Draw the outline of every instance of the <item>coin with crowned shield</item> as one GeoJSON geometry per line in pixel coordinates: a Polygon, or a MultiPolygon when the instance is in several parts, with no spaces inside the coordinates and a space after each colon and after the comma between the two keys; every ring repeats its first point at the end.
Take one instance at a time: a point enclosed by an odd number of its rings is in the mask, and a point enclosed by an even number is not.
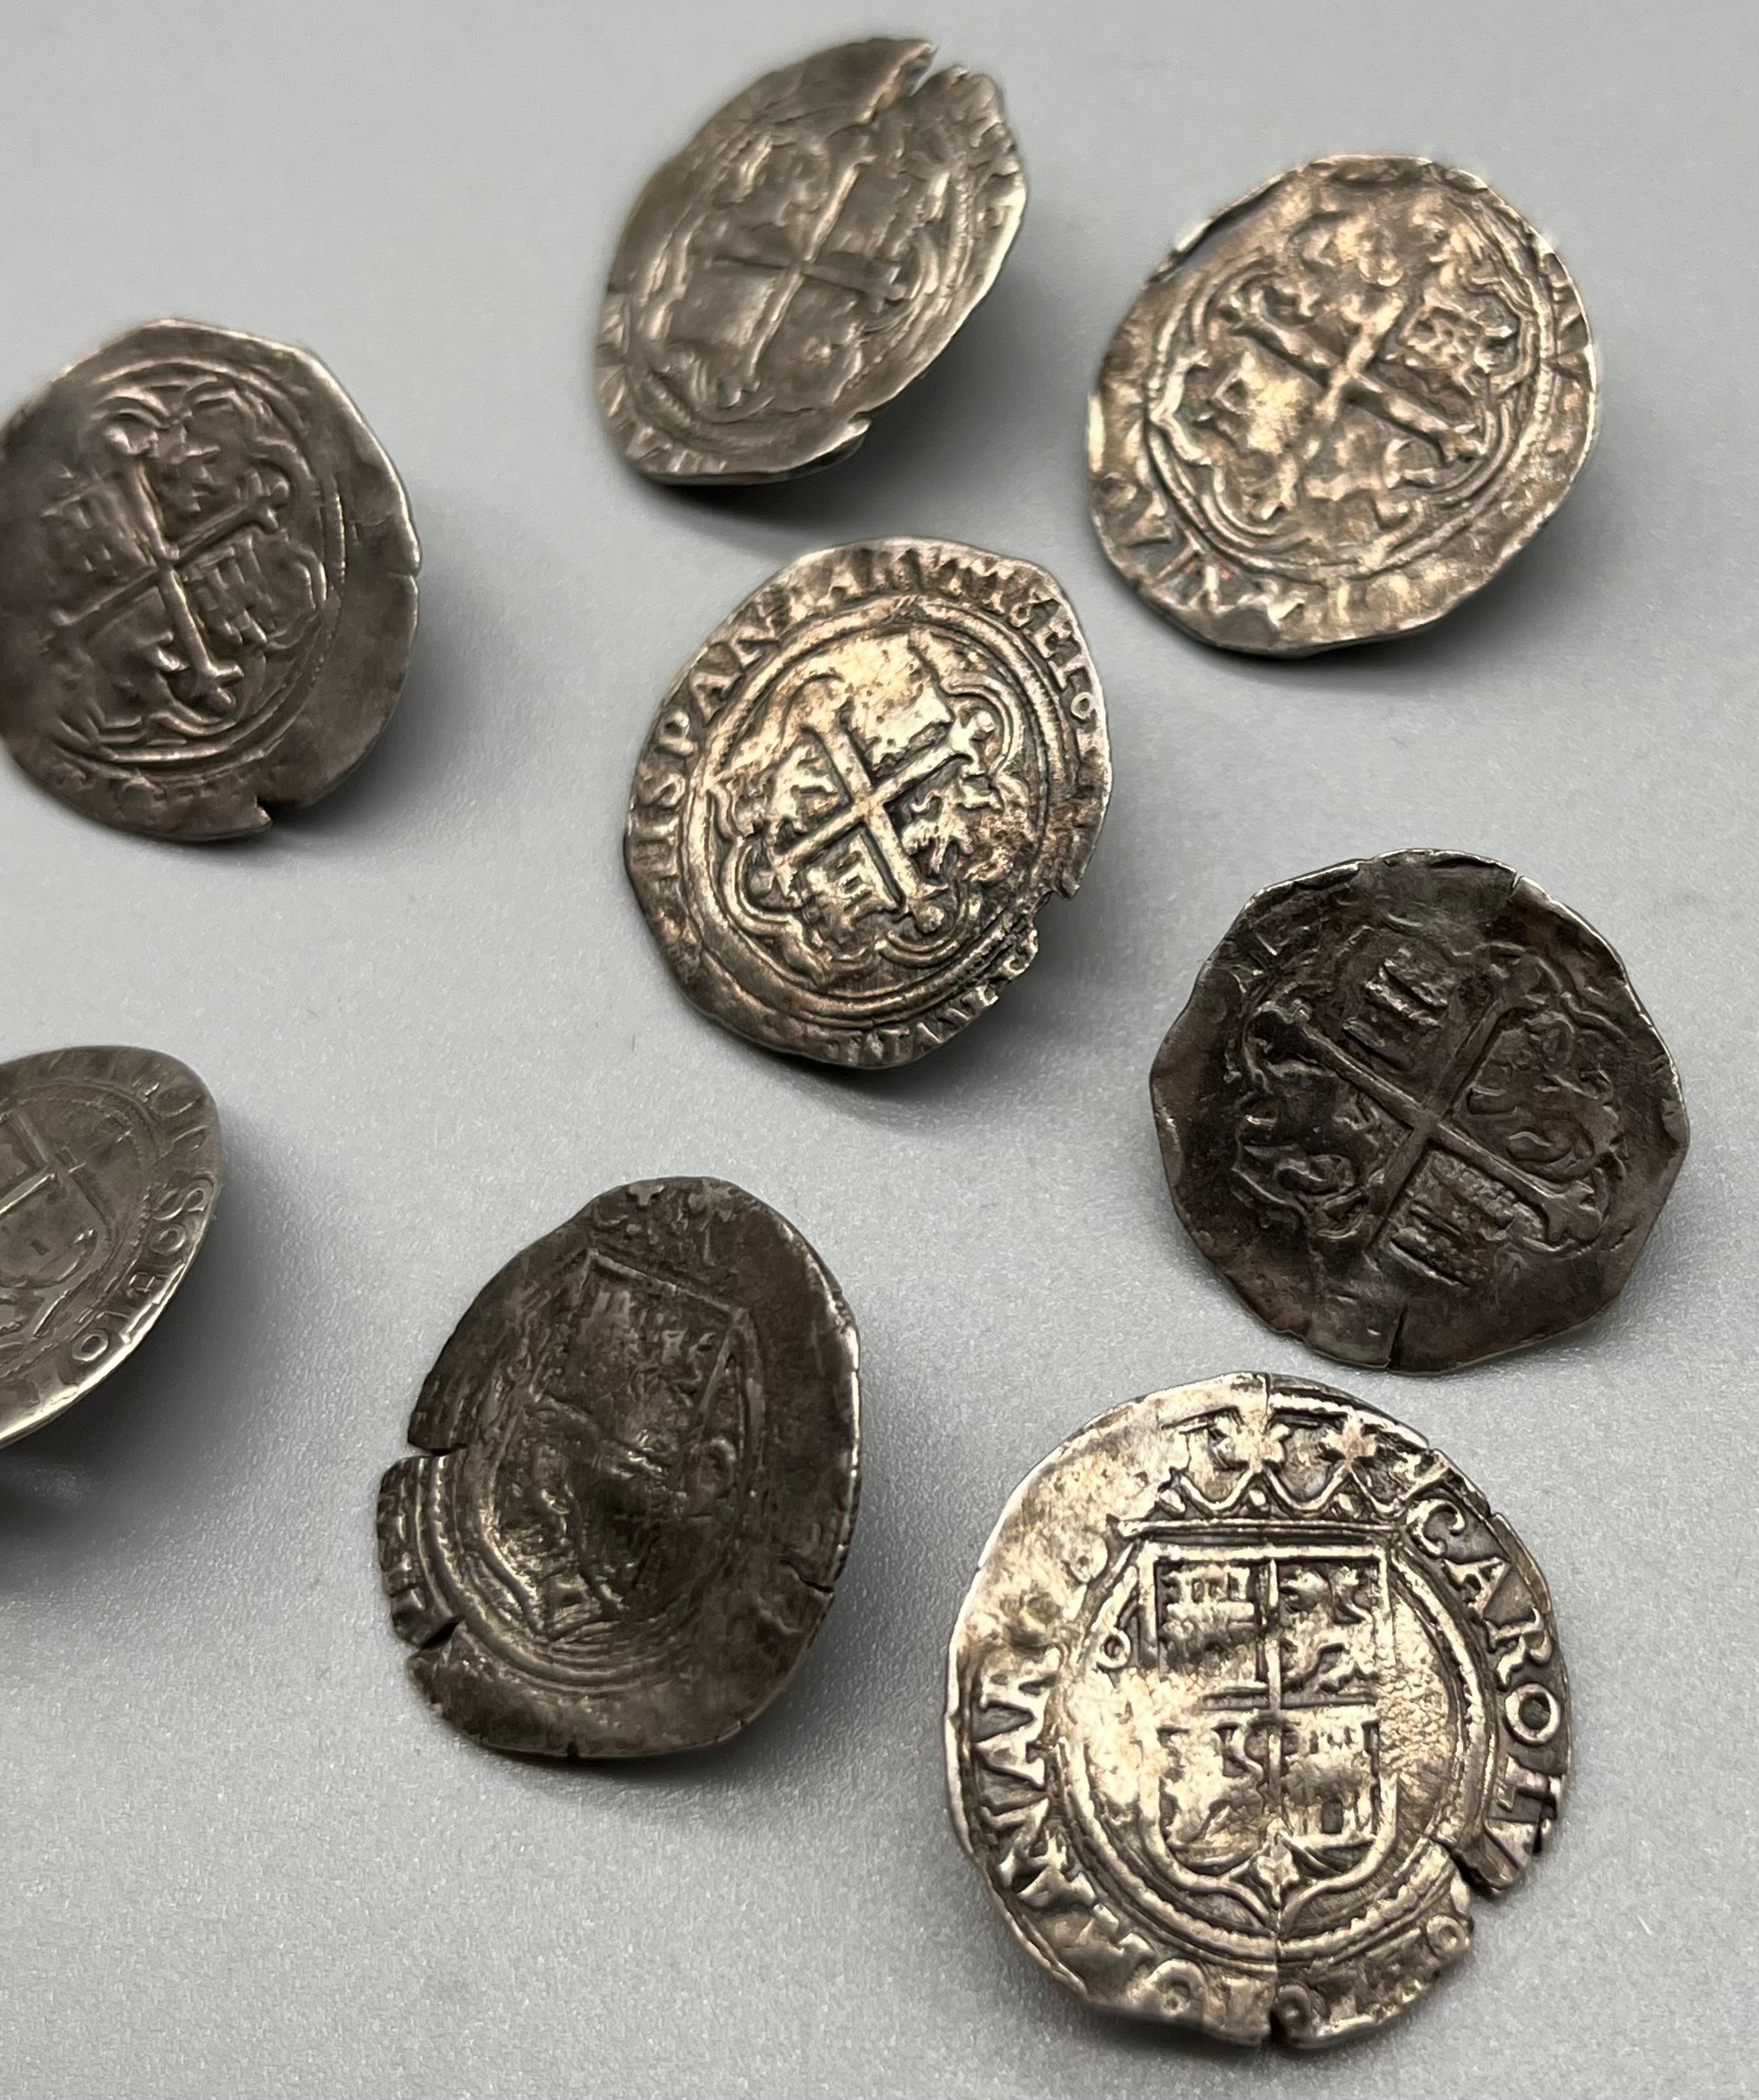
{"type": "Polygon", "coordinates": [[[322,364],[305,351],[228,329],[164,320],[135,329],[70,367],[20,408],[0,432],[0,735],[24,770],[76,810],[123,829],[191,840],[230,838],[263,828],[275,810],[315,801],[352,770],[378,738],[395,704],[413,638],[418,550],[401,483],[356,409],[322,364]]]}
{"type": "Polygon", "coordinates": [[[1179,1214],[1199,1248],[1264,1320],[1341,1361],[1406,1370],[1444,1370],[1573,1328],[1606,1308],[1627,1282],[1684,1158],[1689,1130],[1677,1070],[1616,953],[1585,922],[1504,865],[1466,854],[1410,851],[1343,863],[1265,890],[1250,900],[1203,971],[1154,1061],[1150,1088],[1167,1180],[1179,1214]]]}
{"type": "Polygon", "coordinates": [[[483,1290],[438,1358],[408,1427],[417,1451],[385,1474],[377,1515],[381,1567],[396,1631],[416,1648],[408,1666],[425,1696],[453,1725],[492,1748],[553,1757],[624,1758],[703,1747],[729,1737],[772,1701],[793,1672],[827,1613],[856,1517],[859,1436],[857,1332],[838,1287],[802,1237],[765,1204],[720,1180],[675,1178],[616,1188],[516,1257],[483,1290]]]}
{"type": "Polygon", "coordinates": [[[676,978],[699,1008],[749,1040],[824,1061],[864,1068],[906,1063],[937,1047],[988,1008],[1036,953],[1036,913],[1051,893],[1074,893],[1097,836],[1110,788],[1102,694],[1071,607],[1053,580],[1034,564],[940,540],[897,539],[843,546],[805,557],[778,573],[734,611],[686,668],[663,701],[636,769],[625,836],[625,863],[645,913],[676,978]]]}
{"type": "Polygon", "coordinates": [[[1091,404],[1088,443],[1091,514],[1112,562],[1153,608],[1200,639],[1237,650],[1290,655],[1412,632],[1438,619],[1490,580],[1558,508],[1580,470],[1596,430],[1598,366],[1576,288],[1552,247],[1514,209],[1475,176],[1417,157],[1339,155],[1281,174],[1182,239],[1142,288],[1109,348],[1091,404]]]}
{"type": "Polygon", "coordinates": [[[1056,1979],[1094,2007],[1194,2027],[1234,2043],[1332,2044],[1378,2027],[1404,2010],[1470,1947],[1472,1886],[1500,1895],[1521,1878],[1554,1824],[1571,1768],[1569,1695],[1545,1582],[1513,1530],[1459,1470],[1414,1431],[1334,1390],[1278,1378],[1237,1374],[1126,1403],[1072,1436],[1015,1491],[985,1548],[951,1640],[945,1734],[954,1825],[1015,1939],[1056,1979]]]}
{"type": "Polygon", "coordinates": [[[210,1220],[221,1180],[220,1135],[215,1105],[198,1077],[174,1057],[125,1047],[90,1047],[32,1055],[0,1065],[0,1444],[40,1427],[110,1374],[150,1330],[195,1258],[210,1220]]]}
{"type": "Polygon", "coordinates": [[[878,39],[836,46],[762,77],[725,106],[646,184],[624,230],[611,270],[597,329],[597,371],[600,403],[625,457],[659,481],[734,483],[772,480],[831,463],[862,441],[872,412],[890,401],[938,356],[993,283],[1016,232],[1025,204],[1025,179],[994,82],[957,65],[929,74],[933,45],[919,39],[878,39]]]}

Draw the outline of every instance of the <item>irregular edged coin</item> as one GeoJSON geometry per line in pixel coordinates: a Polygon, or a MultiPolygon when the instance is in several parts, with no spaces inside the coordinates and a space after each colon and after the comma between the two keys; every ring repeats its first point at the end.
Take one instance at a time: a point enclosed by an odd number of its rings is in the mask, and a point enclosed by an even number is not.
{"type": "Polygon", "coordinates": [[[1260,892],[1210,960],[1154,1061],[1150,1088],[1166,1176],[1178,1213],[1200,1249],[1263,1319],[1340,1361],[1405,1370],[1445,1370],[1572,1328],[1603,1309],[1625,1284],[1687,1149],[1688,1124],[1676,1069],[1615,952],[1587,924],[1506,866],[1466,854],[1413,850],[1341,864],[1260,892]]]}
{"type": "Polygon", "coordinates": [[[385,1475],[379,1497],[379,1559],[396,1631],[417,1648],[409,1667],[428,1700],[465,1733],[497,1749],[555,1756],[629,1757],[703,1747],[729,1737],[766,1705],[791,1676],[828,1610],[856,1515],[858,1447],[857,1341],[836,1284],[798,1233],[759,1200],[716,1180],[640,1182],[612,1190],[515,1258],[482,1290],[428,1377],[408,1432],[423,1455],[403,1459],[385,1475]]]}
{"type": "Polygon", "coordinates": [[[1074,893],[1099,831],[1111,785],[1104,713],[1098,680],[1070,605],[1052,579],[1030,563],[940,540],[897,539],[847,545],[807,556],[780,572],[734,611],[688,664],[662,703],[637,767],[624,840],[626,865],[644,911],[677,980],[698,1008],[752,1042],[828,1062],[869,1068],[908,1062],[937,1048],[988,1008],[1036,953],[1035,914],[1051,891],[1074,893]]]}
{"type": "Polygon", "coordinates": [[[135,329],[64,370],[0,430],[0,735],[24,770],[80,813],[124,829],[187,840],[225,839],[262,828],[276,808],[311,804],[336,786],[371,749],[394,708],[413,638],[418,549],[401,483],[356,409],[322,364],[306,351],[225,329],[164,320],[135,329]]]}
{"type": "Polygon", "coordinates": [[[1578,293],[1555,252],[1515,210],[1476,177],[1421,158],[1340,155],[1287,170],[1184,237],[1144,285],[1109,348],[1091,404],[1088,442],[1091,514],[1112,563],[1154,609],[1203,641],[1241,651],[1291,655],[1406,633],[1434,621],[1491,579],[1562,504],[1590,449],[1597,421],[1597,360],[1578,293]]]}
{"type": "Polygon", "coordinates": [[[51,1419],[107,1376],[151,1329],[192,1262],[206,1229],[221,1185],[221,1147],[217,1108],[200,1079],[174,1058],[130,1047],[66,1048],[0,1064],[0,1445],[21,1436],[51,1419]]]}
{"type": "Polygon", "coordinates": [[[1336,1391],[1273,1377],[1238,1374],[1126,1403],[1071,1436],[1015,1491],[986,1546],[950,1643],[946,1737],[953,1822],[1015,1939],[1058,1980],[1096,2008],[1193,2027],[1235,2043],[1332,2044],[1391,2019],[1469,1948],[1471,1884],[1499,1895],[1519,1881],[1558,1814],[1572,1758],[1568,1692],[1545,1583],[1523,1546],[1476,1488],[1415,1432],[1336,1391]]]}
{"type": "Polygon", "coordinates": [[[925,78],[934,46],[920,39],[880,40],[841,45],[762,77],[720,111],[648,183],[626,224],[612,265],[599,322],[596,363],[600,402],[623,452],[646,475],[666,482],[760,483],[827,465],[860,443],[871,412],[891,400],[936,359],[994,282],[1019,226],[1025,201],[1025,179],[994,82],[954,65],[925,78]]]}

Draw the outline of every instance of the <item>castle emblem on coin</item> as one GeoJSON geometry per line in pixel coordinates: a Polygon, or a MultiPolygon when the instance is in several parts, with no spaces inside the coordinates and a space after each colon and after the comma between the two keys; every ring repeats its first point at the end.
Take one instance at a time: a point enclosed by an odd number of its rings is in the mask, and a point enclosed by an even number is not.
{"type": "Polygon", "coordinates": [[[412,636],[417,551],[400,484],[358,413],[324,369],[305,352],[219,329],[167,321],[136,329],[60,374],[0,432],[0,731],[21,766],[74,808],[121,827],[189,839],[227,837],[262,827],[272,806],[313,801],[349,772],[378,735],[395,704],[412,636]]]}
{"type": "Polygon", "coordinates": [[[1514,210],[1475,177],[1420,159],[1357,156],[1321,159],[1281,175],[1190,235],[1155,271],[1118,328],[1091,404],[1089,451],[1092,514],[1109,557],[1148,603],[1201,639],[1244,651],[1292,655],[1407,632],[1433,621],[1490,579],[1557,509],[1578,474],[1595,434],[1597,374],[1589,328],[1575,287],[1554,252],[1514,210]]]}
{"type": "Polygon", "coordinates": [[[508,1264],[472,1305],[430,1375],[409,1427],[419,1451],[386,1473],[379,1501],[380,1560],[396,1630],[417,1648],[409,1666],[427,1697],[448,1720],[492,1747],[553,1756],[642,1755],[707,1745],[730,1736],[770,1701],[791,1674],[827,1612],[855,1519],[858,1446],[857,1337],[837,1287],[804,1240],[768,1207],[726,1183],[678,1179],[611,1190],[508,1264]]]}
{"type": "Polygon", "coordinates": [[[1567,1688],[1544,1580],[1509,1527],[1444,1457],[1390,1418],[1326,1388],[1244,1374],[1131,1401],[1073,1436],[1021,1484],[994,1533],[959,1617],[950,1652],[946,1730],[954,1827],[1016,1940],[1059,1980],[1097,2007],[1194,2026],[1228,2040],[1328,2044],[1378,2025],[1403,2010],[1470,1945],[1470,1882],[1500,1894],[1521,1877],[1558,1815],[1571,1762],[1567,1688]]]}
{"type": "Polygon", "coordinates": [[[813,554],[780,572],[734,611],[693,660],[663,700],[637,768],[624,845],[630,879],[673,973],[696,1005],[750,1040],[831,1062],[871,1067],[910,1061],[937,1046],[987,1008],[1036,951],[1035,915],[1047,894],[1075,890],[1104,815],[1110,778],[1102,695],[1070,606],[1051,578],[1031,564],[944,542],[897,539],[813,554]]]}
{"type": "Polygon", "coordinates": [[[646,185],[624,229],[611,271],[599,324],[597,355],[599,399],[624,455],[646,475],[665,481],[760,482],[826,464],[860,443],[871,412],[893,398],[939,355],[995,279],[1025,210],[1025,180],[994,82],[955,66],[926,77],[933,46],[912,38],[840,46],[762,78],[725,106],[646,185]]]}
{"type": "Polygon", "coordinates": [[[1343,864],[1263,891],[1250,902],[1204,970],[1156,1058],[1150,1085],[1167,1178],[1179,1213],[1198,1246],[1263,1319],[1339,1361],[1404,1370],[1443,1370],[1572,1328],[1607,1306],[1626,1282],[1685,1155],[1688,1127],[1677,1072],[1616,955],[1585,923],[1505,866],[1466,855],[1409,852],[1343,864]]]}
{"type": "Polygon", "coordinates": [[[205,1232],[220,1185],[221,1157],[217,1110],[204,1085],[185,1065],[157,1052],[126,1048],[78,1048],[35,1055],[0,1065],[0,1444],[37,1429],[108,1374],[150,1330],[192,1261],[205,1232]]]}

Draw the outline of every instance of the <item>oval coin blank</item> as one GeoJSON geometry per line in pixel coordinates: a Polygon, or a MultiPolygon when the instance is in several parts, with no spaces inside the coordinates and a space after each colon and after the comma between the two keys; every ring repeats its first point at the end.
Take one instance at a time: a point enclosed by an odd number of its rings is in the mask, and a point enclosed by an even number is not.
{"type": "Polygon", "coordinates": [[[1378,2026],[1405,2008],[1470,1944],[1470,1884],[1500,1895],[1519,1880],[1558,1816],[1570,1768],[1569,1695],[1545,1584],[1526,1550],[1476,1488],[1418,1434],[1338,1392],[1272,1376],[1237,1374],[1128,1402],[1069,1437],[1013,1493],[985,1548],[951,1639],[945,1734],[954,1829],[1016,1941],[1056,1979],[1095,2007],[1192,2027],[1232,2042],[1331,2043],[1378,2026]]]}
{"type": "Polygon", "coordinates": [[[419,1451],[385,1474],[379,1499],[379,1556],[395,1630],[417,1648],[408,1666],[427,1699],[459,1729],[495,1749],[552,1756],[631,1757],[703,1747],[733,1735],[783,1689],[827,1612],[856,1516],[859,1433],[857,1334],[838,1287],[799,1233],[760,1201],[721,1181],[692,1179],[640,1182],[611,1191],[514,1259],[478,1295],[427,1379],[408,1432],[419,1451]]]}
{"type": "Polygon", "coordinates": [[[61,373],[0,430],[0,735],[24,770],[80,813],[129,831],[191,840],[225,839],[263,828],[276,809],[315,802],[351,772],[384,730],[403,679],[414,630],[418,549],[402,485],[357,410],[320,362],[306,351],[231,330],[164,320],[134,329],[61,373]]]}
{"type": "Polygon", "coordinates": [[[1103,698],[1072,607],[1054,580],[1034,564],[943,541],[899,539],[857,544],[807,556],[779,572],[735,610],[690,661],[663,701],[636,768],[624,842],[628,875],[673,975],[697,1007],[750,1041],[835,1064],[873,1067],[908,1062],[936,1048],[985,1010],[1036,953],[1035,915],[1047,895],[1076,890],[1101,823],[1111,783],[1103,698]]]}
{"type": "Polygon", "coordinates": [[[217,1110],[205,1086],[187,1066],[159,1052],[118,1046],[67,1048],[0,1064],[0,1445],[38,1428],[100,1382],[135,1348],[158,1317],[200,1249],[220,1187],[222,1154],[217,1110]]]}
{"type": "Polygon", "coordinates": [[[1090,406],[1088,446],[1091,514],[1109,559],[1149,605],[1201,640],[1241,651],[1292,655],[1409,632],[1433,622],[1490,580],[1555,511],[1572,488],[1596,432],[1596,356],[1578,293],[1555,252],[1516,210],[1476,177],[1421,158],[1338,155],[1285,171],[1192,232],[1175,248],[1140,291],[1109,347],[1090,406]]]}
{"type": "Polygon", "coordinates": [[[933,45],[907,38],[844,44],[764,77],[718,112],[647,183],[622,233],[602,308],[596,351],[599,399],[621,450],[644,474],[666,482],[752,483],[827,465],[861,443],[871,412],[891,400],[938,355],[995,280],[1025,210],[1025,180],[994,82],[954,66],[926,77],[933,45]]]}
{"type": "Polygon", "coordinates": [[[1209,961],[1155,1059],[1150,1087],[1166,1177],[1179,1215],[1201,1251],[1268,1325],[1341,1361],[1406,1370],[1446,1370],[1575,1327],[1607,1306],[1626,1282],[1685,1156],[1689,1131],[1677,1071],[1615,952],[1587,924],[1503,864],[1464,854],[1410,851],[1341,864],[1268,889],[1252,898],[1209,961]]]}

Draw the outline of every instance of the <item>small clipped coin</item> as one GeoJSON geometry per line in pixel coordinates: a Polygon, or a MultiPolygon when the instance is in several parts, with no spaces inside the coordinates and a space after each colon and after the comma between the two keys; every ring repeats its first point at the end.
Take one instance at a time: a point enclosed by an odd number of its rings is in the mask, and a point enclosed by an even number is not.
{"type": "Polygon", "coordinates": [[[162,1053],[128,1047],[66,1048],[0,1064],[0,1445],[41,1427],[100,1382],[142,1341],[182,1281],[202,1242],[221,1185],[221,1149],[218,1111],[204,1084],[187,1067],[162,1053]]]}
{"type": "Polygon", "coordinates": [[[1558,1815],[1572,1762],[1569,1694],[1546,1585],[1525,1548],[1474,1485],[1417,1433],[1337,1391],[1277,1377],[1237,1374],[1118,1406],[1066,1440],[1016,1490],[987,1544],[951,1639],[945,1732],[954,1826],[1014,1939],[1056,1979],[1095,2008],[1175,2023],[1232,2042],[1325,2045],[1377,2027],[1406,2008],[1470,1945],[1470,1886],[1500,1895],[1520,1880],[1558,1815]]]}
{"type": "Polygon", "coordinates": [[[686,667],[663,701],[636,767],[625,834],[625,864],[648,922],[677,982],[699,1009],[754,1043],[834,1064],[871,1068],[906,1063],[936,1048],[987,1009],[1036,953],[1036,914],[1048,895],[1076,891],[1104,815],[1111,778],[1100,683],[1070,604],[1054,580],[1032,563],[938,540],[893,539],[834,548],[794,562],[737,607],[686,667]]]}
{"type": "Polygon", "coordinates": [[[1466,854],[1409,851],[1342,863],[1264,890],[1251,899],[1201,974],[1154,1061],[1150,1091],[1167,1180],[1178,1214],[1204,1255],[1268,1325],[1342,1362],[1410,1371],[1444,1371],[1573,1328],[1606,1308],[1627,1282],[1688,1146],[1688,1122],[1673,1063],[1614,951],[1587,924],[1505,865],[1466,854]]]}
{"type": "Polygon", "coordinates": [[[323,365],[305,351],[213,326],[166,320],[134,329],[68,368],[17,411],[0,434],[0,734],[18,764],[45,788],[82,814],[122,829],[184,840],[223,840],[262,829],[276,809],[311,804],[339,783],[372,748],[395,708],[413,641],[419,552],[401,483],[359,412],[323,365]]]}
{"type": "Polygon", "coordinates": [[[1160,263],[1131,307],[1108,350],[1090,406],[1088,446],[1091,514],[1107,555],[1153,608],[1201,641],[1243,651],[1292,655],[1411,632],[1439,618],[1494,576],[1564,501],[1592,446],[1598,413],[1596,355],[1578,292],[1553,248],[1514,209],[1475,176],[1419,157],[1331,156],[1284,172],[1193,232],[1160,263]]]}
{"type": "Polygon", "coordinates": [[[598,325],[596,376],[602,408],[624,457],[643,474],[662,482],[739,483],[777,479],[831,463],[862,440],[872,412],[890,401],[938,356],[994,282],[1017,231],[1025,203],[1025,176],[994,82],[955,65],[929,75],[933,45],[912,38],[840,45],[762,77],[720,110],[647,183],[626,223],[612,264],[598,325]]]}
{"type": "Polygon", "coordinates": [[[558,1757],[637,1757],[707,1746],[733,1735],[782,1691],[827,1614],[856,1518],[859,1435],[857,1331],[837,1286],[806,1242],[773,1210],[735,1187],[710,1179],[638,1182],[610,1191],[508,1264],[471,1305],[428,1377],[408,1429],[417,1451],[384,1475],[377,1511],[380,1564],[395,1630],[417,1649],[408,1666],[430,1704],[465,1734],[496,1749],[558,1757]]]}

